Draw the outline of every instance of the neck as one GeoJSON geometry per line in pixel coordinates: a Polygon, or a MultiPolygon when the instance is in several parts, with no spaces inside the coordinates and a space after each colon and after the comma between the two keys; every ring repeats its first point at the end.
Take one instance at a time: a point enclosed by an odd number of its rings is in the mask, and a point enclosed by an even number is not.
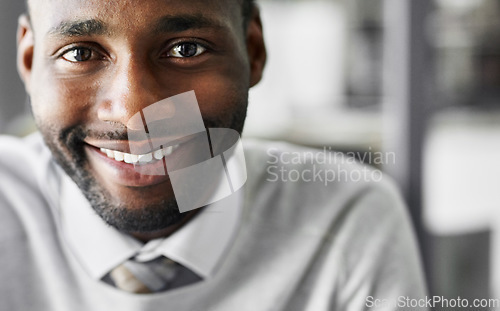
{"type": "Polygon", "coordinates": [[[151,232],[133,232],[129,234],[139,240],[145,243],[151,240],[159,238],[164,238],[169,236],[181,228],[187,223],[193,219],[202,209],[197,209],[190,212],[186,214],[186,215],[181,221],[176,224],[157,231],[151,232]]]}

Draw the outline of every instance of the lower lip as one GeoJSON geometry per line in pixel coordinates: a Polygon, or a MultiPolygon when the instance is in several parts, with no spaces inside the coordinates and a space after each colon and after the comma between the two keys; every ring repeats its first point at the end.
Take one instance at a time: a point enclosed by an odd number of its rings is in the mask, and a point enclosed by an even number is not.
{"type": "MultiPolygon", "coordinates": [[[[140,174],[134,165],[114,160],[101,152],[98,148],[86,144],[86,150],[90,158],[91,165],[93,165],[98,174],[107,180],[119,185],[130,187],[148,187],[160,184],[169,181],[169,174],[147,175],[140,174]]],[[[163,159],[147,164],[141,164],[141,168],[151,172],[166,172],[163,159]]]]}

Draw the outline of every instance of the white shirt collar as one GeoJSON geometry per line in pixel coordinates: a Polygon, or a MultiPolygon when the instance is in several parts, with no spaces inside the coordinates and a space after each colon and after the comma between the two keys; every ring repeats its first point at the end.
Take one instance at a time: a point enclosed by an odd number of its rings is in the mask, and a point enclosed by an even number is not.
{"type": "Polygon", "coordinates": [[[194,218],[180,229],[167,238],[150,241],[144,245],[132,237],[121,232],[105,223],[95,212],[74,182],[64,174],[61,187],[61,219],[63,235],[74,255],[91,277],[95,279],[100,279],[116,266],[130,258],[137,255],[138,260],[146,260],[163,255],[187,267],[204,278],[208,278],[213,275],[225,252],[231,244],[239,225],[242,206],[242,188],[230,196],[207,207],[194,218]]]}

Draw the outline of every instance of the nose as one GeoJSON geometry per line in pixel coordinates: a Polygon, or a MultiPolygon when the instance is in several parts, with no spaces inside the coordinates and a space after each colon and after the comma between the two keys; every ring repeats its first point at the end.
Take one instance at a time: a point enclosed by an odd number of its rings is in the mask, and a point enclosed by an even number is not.
{"type": "Polygon", "coordinates": [[[151,65],[146,61],[142,61],[133,57],[129,57],[114,64],[114,70],[110,70],[107,81],[101,86],[103,91],[101,94],[97,110],[97,116],[100,121],[109,122],[116,122],[129,127],[132,130],[137,130],[142,128],[142,124],[134,126],[133,122],[128,124],[131,117],[146,107],[154,103],[163,99],[162,93],[164,92],[157,77],[151,65]]]}

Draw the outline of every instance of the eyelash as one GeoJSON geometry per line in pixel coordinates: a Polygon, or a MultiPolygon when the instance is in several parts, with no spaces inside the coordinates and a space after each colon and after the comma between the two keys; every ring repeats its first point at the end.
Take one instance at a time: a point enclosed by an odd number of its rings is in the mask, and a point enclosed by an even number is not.
{"type": "Polygon", "coordinates": [[[199,40],[195,39],[189,39],[185,40],[181,40],[173,42],[168,43],[165,48],[161,50],[167,52],[162,52],[161,55],[168,54],[170,54],[174,49],[175,48],[180,46],[183,44],[194,44],[196,45],[198,49],[202,48],[202,52],[194,56],[188,57],[182,57],[166,56],[173,58],[177,60],[184,60],[202,55],[203,54],[210,50],[210,49],[207,44],[203,42],[199,42],[199,40]]]}
{"type": "MultiPolygon", "coordinates": [[[[167,44],[167,51],[162,53],[161,55],[166,55],[167,58],[172,58],[178,60],[185,60],[191,58],[197,57],[207,52],[209,49],[206,44],[198,42],[198,40],[193,39],[189,40],[185,40],[167,44]],[[196,55],[185,57],[177,57],[171,55],[174,49],[179,47],[184,44],[192,44],[196,45],[197,51],[196,55]],[[199,53],[198,50],[202,50],[199,53]]],[[[60,53],[59,53],[57,57],[65,60],[71,63],[77,64],[87,62],[92,60],[95,56],[95,54],[105,54],[97,50],[97,48],[86,45],[76,45],[66,49],[60,53]],[[88,60],[80,61],[74,61],[66,59],[65,57],[68,53],[77,51],[80,50],[88,50],[91,54],[88,60]]],[[[102,55],[99,59],[103,59],[102,55]]],[[[163,52],[165,49],[162,49],[163,52]]]]}
{"type": "Polygon", "coordinates": [[[103,60],[107,57],[105,53],[99,47],[92,43],[80,42],[82,43],[78,43],[72,44],[64,48],[62,51],[54,53],[54,59],[58,60],[62,60],[70,64],[83,64],[90,61],[95,60],[103,60]],[[84,50],[89,52],[90,54],[89,60],[83,61],[73,61],[66,58],[69,53],[78,51],[79,50],[84,50]]]}

